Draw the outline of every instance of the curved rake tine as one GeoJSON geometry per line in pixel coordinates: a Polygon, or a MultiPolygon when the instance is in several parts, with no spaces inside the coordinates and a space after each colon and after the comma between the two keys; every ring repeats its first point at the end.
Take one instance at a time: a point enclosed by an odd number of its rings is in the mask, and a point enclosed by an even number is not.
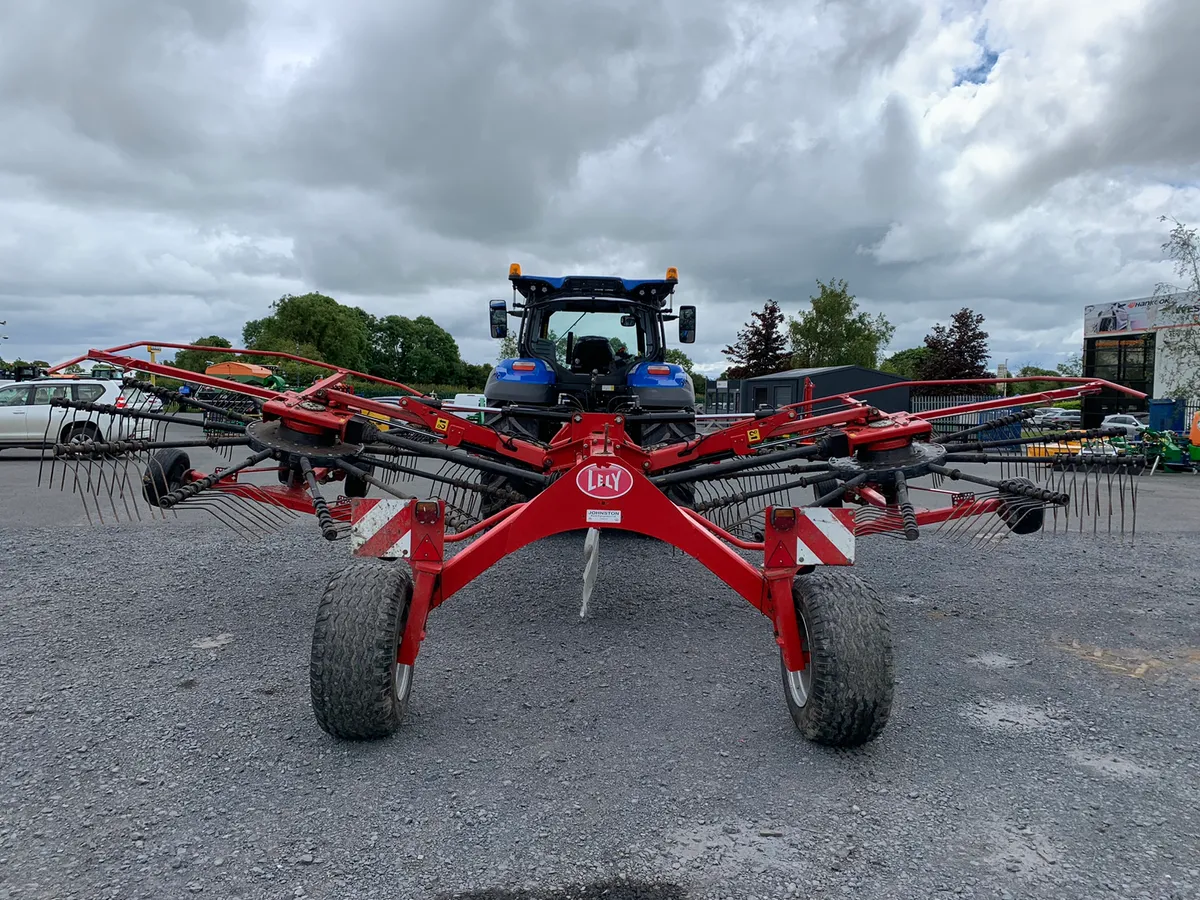
{"type": "MultiPolygon", "coordinates": [[[[49,441],[49,435],[54,413],[48,417],[47,425],[43,435],[42,446],[44,449],[49,441]]],[[[42,482],[42,474],[45,457],[45,452],[43,448],[43,452],[40,454],[37,486],[40,487],[42,482]]],[[[49,486],[53,487],[53,480],[54,464],[56,455],[52,453],[49,480],[49,486]]],[[[65,421],[67,411],[64,407],[60,421],[65,421]]]]}
{"type": "Polygon", "coordinates": [[[260,539],[263,535],[262,530],[254,527],[254,523],[246,521],[237,517],[227,503],[228,497],[222,494],[211,494],[206,497],[189,499],[182,504],[180,508],[206,512],[222,524],[238,535],[252,541],[260,539]]]}

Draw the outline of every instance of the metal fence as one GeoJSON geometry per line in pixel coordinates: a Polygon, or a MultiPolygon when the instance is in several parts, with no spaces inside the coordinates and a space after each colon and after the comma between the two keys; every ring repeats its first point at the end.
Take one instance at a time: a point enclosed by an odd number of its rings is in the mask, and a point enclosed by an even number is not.
{"type": "MultiPolygon", "coordinates": [[[[996,400],[996,395],[975,395],[958,394],[954,395],[914,395],[910,397],[909,411],[913,413],[924,413],[974,403],[996,400]]],[[[951,416],[933,421],[934,435],[949,434],[981,424],[989,419],[1004,415],[1014,410],[1003,408],[983,415],[979,412],[951,416]]]]}

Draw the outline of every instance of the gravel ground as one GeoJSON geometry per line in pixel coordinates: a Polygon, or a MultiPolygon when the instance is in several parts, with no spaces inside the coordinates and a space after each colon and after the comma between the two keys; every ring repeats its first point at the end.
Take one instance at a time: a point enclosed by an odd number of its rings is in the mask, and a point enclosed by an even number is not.
{"type": "Polygon", "coordinates": [[[394,740],[359,745],[335,742],[316,727],[309,704],[307,670],[311,629],[320,590],[347,555],[303,522],[260,544],[246,544],[204,518],[94,529],[80,526],[77,510],[25,488],[33,463],[0,461],[0,559],[0,898],[554,898],[1011,897],[1192,898],[1200,894],[1200,595],[1195,548],[1200,479],[1163,475],[1145,492],[1134,546],[1076,537],[1014,539],[981,553],[930,540],[911,545],[876,538],[861,542],[859,571],[885,598],[895,640],[898,683],[892,722],[876,744],[848,753],[804,743],[788,718],[769,623],[697,564],[660,544],[607,534],[601,541],[602,570],[587,621],[578,620],[582,539],[563,535],[511,556],[433,614],[418,665],[408,724],[394,740]]]}

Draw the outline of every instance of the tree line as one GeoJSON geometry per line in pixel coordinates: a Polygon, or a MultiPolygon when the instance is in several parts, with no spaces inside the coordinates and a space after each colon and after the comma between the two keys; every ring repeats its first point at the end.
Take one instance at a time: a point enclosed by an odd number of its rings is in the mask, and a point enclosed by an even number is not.
{"type": "MultiPolygon", "coordinates": [[[[860,309],[845,280],[831,280],[827,283],[817,280],[818,294],[809,297],[810,307],[787,319],[776,300],[768,299],[761,310],[755,312],[723,352],[731,364],[720,378],[744,379],[800,368],[854,365],[877,369],[915,381],[996,378],[986,365],[990,356],[983,315],[965,307],[953,314],[948,324],[936,323],[920,345],[883,355],[896,329],[881,312],[873,316],[860,309]]],[[[1082,357],[1077,354],[1052,370],[1026,364],[1012,375],[1021,377],[1081,375],[1082,357]]],[[[1027,394],[1060,386],[1053,383],[1031,382],[1009,385],[1009,394],[1027,394]]],[[[989,393],[988,386],[959,388],[972,393],[989,393]]],[[[951,385],[924,389],[932,393],[949,393],[951,385]]]]}
{"type": "MultiPolygon", "coordinates": [[[[414,386],[450,386],[481,391],[493,367],[464,362],[454,337],[428,316],[408,317],[396,315],[377,317],[357,307],[345,305],[328,296],[315,292],[302,295],[285,295],[272,303],[268,316],[246,322],[242,330],[241,346],[248,350],[282,352],[414,386]]],[[[273,358],[220,352],[233,346],[229,340],[216,334],[194,340],[193,345],[211,347],[213,351],[187,350],[176,353],[173,366],[190,371],[202,372],[210,365],[235,359],[279,365],[290,382],[304,384],[324,370],[273,358]]]]}

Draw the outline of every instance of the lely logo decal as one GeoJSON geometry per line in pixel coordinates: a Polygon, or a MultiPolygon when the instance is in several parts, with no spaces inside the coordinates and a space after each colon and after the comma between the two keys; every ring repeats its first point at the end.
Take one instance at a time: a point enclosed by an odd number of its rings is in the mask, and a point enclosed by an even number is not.
{"type": "Polygon", "coordinates": [[[623,468],[615,465],[603,466],[592,464],[587,466],[578,473],[576,480],[578,488],[587,495],[597,499],[606,500],[619,498],[630,491],[633,483],[631,474],[623,468]]]}

